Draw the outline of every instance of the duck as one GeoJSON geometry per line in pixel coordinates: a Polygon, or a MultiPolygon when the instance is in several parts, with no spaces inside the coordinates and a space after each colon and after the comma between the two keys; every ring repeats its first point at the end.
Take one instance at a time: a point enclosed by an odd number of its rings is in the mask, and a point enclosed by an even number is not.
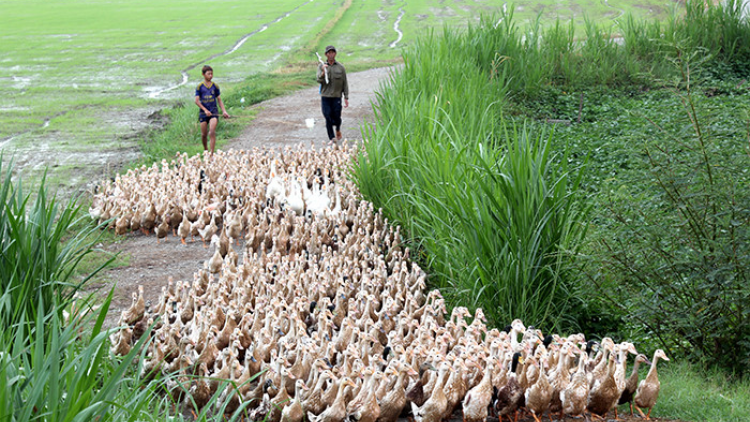
{"type": "Polygon", "coordinates": [[[123,235],[130,230],[130,222],[132,217],[131,214],[124,214],[115,220],[115,234],[119,235],[123,235]]]}
{"type": "Polygon", "coordinates": [[[570,371],[569,364],[573,359],[574,347],[571,345],[566,343],[560,348],[557,366],[548,376],[548,379],[553,388],[553,392],[552,399],[549,410],[552,413],[561,411],[562,405],[560,397],[560,393],[565,389],[570,381],[570,371]]]}
{"type": "Polygon", "coordinates": [[[323,396],[324,391],[331,391],[330,385],[327,389],[325,384],[329,384],[334,378],[333,373],[328,369],[323,369],[320,373],[315,383],[307,396],[302,404],[303,408],[306,412],[310,412],[314,414],[318,414],[322,413],[326,405],[323,396]]]}
{"type": "Polygon", "coordinates": [[[202,229],[198,229],[199,234],[203,242],[204,247],[206,247],[206,239],[211,240],[214,235],[218,232],[218,226],[216,222],[216,214],[213,212],[211,212],[211,218],[209,224],[202,229]]]}
{"type": "MultiPolygon", "coordinates": [[[[244,402],[249,402],[251,407],[256,408],[259,406],[264,397],[268,395],[267,393],[268,389],[272,386],[272,382],[270,379],[264,380],[261,379],[256,386],[252,389],[247,391],[242,397],[244,402]]],[[[270,397],[268,400],[270,401],[270,397]]]]}
{"type": "MultiPolygon", "coordinates": [[[[617,384],[618,393],[618,397],[621,397],[627,387],[627,383],[626,370],[628,353],[632,353],[634,356],[638,354],[633,344],[628,342],[622,342],[617,347],[618,352],[617,363],[614,376],[617,384]]],[[[615,418],[618,419],[617,406],[617,402],[614,406],[615,418]]]]}
{"type": "Polygon", "coordinates": [[[659,359],[670,361],[662,349],[657,349],[654,354],[649,371],[646,376],[646,378],[639,383],[635,393],[634,402],[637,410],[646,420],[650,420],[650,414],[657,401],[660,389],[660,383],[657,372],[657,364],[659,359]],[[642,408],[648,409],[648,412],[644,415],[642,408]]]}
{"type": "Polygon", "coordinates": [[[113,337],[111,350],[114,355],[123,356],[127,355],[132,349],[131,343],[133,332],[130,327],[126,327],[119,330],[117,335],[113,337]]]}
{"type": "Polygon", "coordinates": [[[515,352],[512,356],[510,369],[506,378],[506,382],[498,391],[493,405],[495,412],[499,418],[506,415],[510,415],[518,410],[521,400],[524,400],[523,390],[518,380],[517,372],[519,364],[523,364],[524,360],[521,352],[515,352]]]}
{"type": "Polygon", "coordinates": [[[607,370],[605,375],[601,378],[595,379],[593,387],[591,387],[588,399],[587,410],[592,413],[601,417],[605,416],[616,403],[619,397],[616,381],[614,377],[615,367],[615,356],[611,353],[608,358],[607,370]]]}
{"type": "Polygon", "coordinates": [[[269,412],[266,416],[266,422],[279,422],[281,418],[282,408],[290,399],[290,397],[284,385],[284,381],[288,376],[287,368],[283,367],[281,369],[281,381],[279,384],[278,392],[271,401],[271,407],[269,412]]]}
{"type": "MultiPolygon", "coordinates": [[[[376,393],[377,389],[375,388],[371,388],[360,406],[348,415],[348,420],[356,422],[374,422],[380,418],[381,410],[376,393]]],[[[383,372],[377,371],[372,376],[373,381],[371,385],[376,386],[380,383],[384,376],[383,372]]]]}
{"type": "Polygon", "coordinates": [[[189,221],[187,213],[183,213],[181,221],[177,229],[177,233],[181,240],[181,242],[184,246],[186,243],[185,239],[191,235],[191,231],[192,223],[189,221]]]}
{"type": "Polygon", "coordinates": [[[599,350],[594,358],[589,360],[588,364],[588,374],[587,376],[589,380],[590,388],[592,388],[595,381],[603,379],[607,373],[609,357],[614,351],[615,344],[611,338],[605,337],[600,344],[599,350]]]}
{"type": "Polygon", "coordinates": [[[292,178],[290,188],[290,193],[287,198],[287,203],[290,209],[298,216],[303,215],[305,210],[305,204],[302,192],[300,185],[299,178],[292,178]]]}
{"type": "Polygon", "coordinates": [[[588,355],[584,352],[582,352],[579,360],[577,369],[567,386],[560,393],[560,398],[562,406],[560,420],[565,420],[563,415],[582,416],[587,406],[587,400],[589,393],[589,386],[585,371],[588,355]]]}
{"type": "Polygon", "coordinates": [[[345,377],[340,380],[336,390],[336,397],[333,403],[319,415],[316,415],[308,411],[307,415],[309,422],[340,422],[344,421],[347,415],[346,412],[345,391],[346,387],[356,388],[356,385],[349,377],[345,377]]]}
{"type": "Polygon", "coordinates": [[[386,371],[386,375],[391,375],[392,377],[386,393],[382,398],[380,402],[380,422],[395,422],[405,407],[407,402],[406,393],[404,385],[406,376],[417,376],[418,372],[408,365],[401,361],[395,361],[394,367],[389,367],[386,371]]]}
{"type": "Polygon", "coordinates": [[[639,377],[639,368],[641,363],[651,364],[646,355],[642,354],[638,354],[635,359],[631,374],[626,381],[626,386],[621,395],[617,405],[629,404],[631,416],[634,414],[633,409],[633,399],[638,385],[639,377]]]}
{"type": "Polygon", "coordinates": [[[544,372],[542,368],[545,357],[542,357],[542,362],[537,362],[536,358],[530,357],[528,360],[529,364],[539,366],[539,375],[535,383],[528,388],[524,393],[526,409],[530,411],[536,422],[541,422],[540,417],[550,406],[554,391],[554,387],[550,383],[548,377],[544,372]]]}
{"type": "Polygon", "coordinates": [[[474,387],[467,392],[463,401],[463,422],[483,422],[487,420],[489,407],[491,402],[493,390],[492,381],[496,359],[490,356],[485,365],[484,374],[482,380],[474,387]]]}
{"type": "Polygon", "coordinates": [[[449,373],[452,369],[450,365],[447,361],[443,360],[440,366],[436,383],[429,397],[422,406],[417,406],[413,401],[411,404],[412,412],[415,422],[440,422],[443,418],[447,404],[447,398],[442,388],[447,380],[449,373]]]}
{"type": "Polygon", "coordinates": [[[150,347],[151,353],[147,354],[151,357],[145,361],[141,369],[140,375],[143,379],[148,380],[153,379],[161,370],[164,364],[165,357],[162,348],[158,347],[150,347]]]}
{"type": "Polygon", "coordinates": [[[211,389],[208,378],[208,368],[204,361],[198,365],[198,377],[194,379],[193,383],[189,390],[189,400],[193,407],[193,416],[197,419],[196,411],[198,412],[207,404],[211,397],[211,389]]]}
{"type": "Polygon", "coordinates": [[[448,419],[453,413],[455,408],[458,406],[468,390],[464,377],[468,373],[468,369],[462,357],[458,357],[454,363],[453,370],[443,386],[447,401],[446,408],[443,415],[443,419],[448,419]]]}
{"type": "Polygon", "coordinates": [[[126,325],[131,326],[144,318],[145,314],[145,308],[144,289],[142,285],[138,285],[138,293],[134,292],[132,294],[132,303],[130,307],[122,312],[120,320],[120,325],[126,325]]]}
{"type": "Polygon", "coordinates": [[[416,404],[418,406],[422,406],[427,399],[424,390],[424,385],[427,381],[429,374],[427,371],[438,371],[430,362],[425,361],[419,365],[418,377],[406,392],[407,402],[416,404]]]}
{"type": "MultiPolygon", "coordinates": [[[[206,263],[206,268],[211,274],[215,274],[220,272],[222,268],[223,264],[223,259],[220,252],[219,247],[216,247],[214,253],[210,259],[206,263]]],[[[214,239],[218,239],[218,237],[214,235],[214,239]]]]}
{"type": "Polygon", "coordinates": [[[141,231],[145,234],[149,234],[152,229],[156,226],[157,211],[155,205],[152,201],[147,211],[141,215],[140,226],[141,231]]]}
{"type": "Polygon", "coordinates": [[[240,238],[242,235],[243,226],[242,221],[242,214],[239,212],[234,212],[227,222],[225,231],[230,243],[233,244],[235,240],[240,238]]]}
{"type": "Polygon", "coordinates": [[[164,239],[168,235],[170,227],[166,219],[163,219],[159,225],[156,228],[157,243],[159,243],[159,239],[164,239]]]}
{"type": "Polygon", "coordinates": [[[269,174],[269,182],[266,188],[265,196],[267,203],[267,205],[271,203],[271,201],[282,201],[285,197],[285,188],[282,179],[278,174],[276,170],[276,165],[277,161],[273,159],[271,170],[269,174]]]}
{"type": "Polygon", "coordinates": [[[295,382],[295,392],[294,397],[282,410],[280,422],[301,422],[304,417],[304,411],[301,402],[303,391],[310,390],[302,379],[297,379],[295,382]]]}

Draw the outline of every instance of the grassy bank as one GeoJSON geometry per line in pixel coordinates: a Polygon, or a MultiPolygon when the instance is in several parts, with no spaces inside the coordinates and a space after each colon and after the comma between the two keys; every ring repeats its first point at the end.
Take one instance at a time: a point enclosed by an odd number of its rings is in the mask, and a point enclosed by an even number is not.
{"type": "Polygon", "coordinates": [[[492,309],[495,324],[503,326],[516,316],[544,328],[582,329],[592,334],[637,338],[647,351],[660,346],[677,356],[728,369],[741,377],[750,366],[750,355],[745,343],[749,268],[746,263],[750,207],[747,201],[747,99],[743,78],[747,77],[749,28],[736,3],[705,8],[702,2],[688,2],[684,12],[665,22],[624,19],[620,41],[606,30],[591,24],[578,36],[573,25],[516,27],[512,9],[500,17],[486,18],[466,31],[451,29],[426,35],[404,54],[405,68],[381,94],[375,130],[367,134],[366,149],[356,173],[364,194],[405,227],[433,275],[433,284],[446,290],[454,302],[492,309]],[[536,145],[541,154],[529,161],[527,151],[536,145]],[[729,356],[721,354],[722,347],[732,347],[729,356]]]}

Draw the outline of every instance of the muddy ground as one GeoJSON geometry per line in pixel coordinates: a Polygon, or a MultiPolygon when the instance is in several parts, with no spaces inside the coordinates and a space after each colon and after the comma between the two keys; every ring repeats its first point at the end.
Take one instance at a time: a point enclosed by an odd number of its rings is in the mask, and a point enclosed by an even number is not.
{"type": "MultiPolygon", "coordinates": [[[[168,279],[192,281],[194,273],[210,258],[209,249],[204,247],[200,240],[183,245],[177,237],[170,236],[158,244],[155,236],[146,236],[139,232],[127,234],[112,244],[100,245],[103,249],[128,257],[129,265],[106,270],[101,278],[105,281],[89,288],[102,288],[103,293],[114,287],[114,297],[106,324],[111,327],[115,325],[122,310],[131,304],[131,293],[137,291],[138,286],[143,286],[146,298],[155,303],[168,279]]],[[[328,141],[322,116],[317,88],[310,88],[282,97],[267,101],[256,106],[259,111],[254,121],[236,139],[232,139],[224,148],[229,149],[251,149],[255,147],[281,148],[302,143],[313,144],[317,147],[328,141]],[[315,119],[312,129],[307,126],[306,119],[315,119]]],[[[374,93],[387,78],[389,69],[374,69],[349,75],[350,83],[350,107],[343,110],[343,135],[348,142],[360,142],[362,137],[360,128],[373,120],[372,102],[375,98],[374,93]]],[[[619,416],[621,421],[642,421],[641,416],[631,417],[627,411],[619,416]]],[[[244,245],[239,244],[233,246],[241,258],[244,245]]],[[[461,414],[458,410],[451,421],[461,421],[461,414]]],[[[519,419],[524,422],[533,421],[532,416],[519,419]]],[[[666,422],[685,422],[668,419],[657,419],[666,422]]],[[[583,419],[567,418],[564,421],[579,421],[583,419]]]]}

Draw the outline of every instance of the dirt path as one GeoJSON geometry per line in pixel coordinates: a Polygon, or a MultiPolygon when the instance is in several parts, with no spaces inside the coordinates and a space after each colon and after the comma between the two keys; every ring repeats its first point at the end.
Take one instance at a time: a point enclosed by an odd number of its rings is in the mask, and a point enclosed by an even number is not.
{"type": "MultiPolygon", "coordinates": [[[[320,104],[320,100],[317,87],[298,91],[290,95],[270,100],[256,106],[261,111],[251,125],[247,127],[239,137],[231,142],[227,148],[246,149],[264,146],[274,148],[314,141],[317,146],[328,140],[320,104]],[[314,119],[314,126],[310,129],[306,123],[306,119],[314,119]]],[[[343,126],[342,131],[345,138],[350,140],[361,139],[361,125],[368,121],[372,121],[373,114],[371,104],[374,99],[374,92],[388,76],[389,68],[379,68],[348,75],[350,91],[350,106],[342,111],[343,126]]]]}
{"type": "MultiPolygon", "coordinates": [[[[130,305],[132,292],[137,291],[138,286],[144,286],[144,296],[154,302],[159,298],[162,287],[166,286],[170,277],[175,280],[192,282],[194,274],[210,256],[209,249],[205,249],[200,241],[183,245],[178,238],[170,236],[157,245],[155,236],[145,236],[139,232],[126,234],[113,244],[99,246],[111,252],[118,252],[126,259],[127,265],[105,270],[103,278],[106,282],[89,286],[90,290],[103,286],[105,294],[113,285],[115,289],[114,297],[107,320],[107,326],[114,326],[122,310],[130,305]]],[[[237,138],[229,142],[225,149],[251,149],[255,147],[281,148],[303,142],[313,142],[317,147],[328,141],[325,126],[320,107],[320,101],[317,88],[310,88],[256,105],[259,110],[257,117],[237,138]],[[314,119],[314,126],[308,129],[305,119],[314,119]]],[[[389,72],[388,67],[349,74],[350,104],[342,113],[344,137],[351,142],[361,139],[360,127],[373,118],[372,104],[375,90],[386,80],[389,72]]],[[[242,245],[235,245],[235,250],[242,256],[242,245]]]]}

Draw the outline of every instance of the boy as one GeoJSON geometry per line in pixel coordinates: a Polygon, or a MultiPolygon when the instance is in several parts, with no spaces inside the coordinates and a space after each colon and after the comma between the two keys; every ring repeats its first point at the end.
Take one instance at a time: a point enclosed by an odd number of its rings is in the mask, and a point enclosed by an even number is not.
{"type": "Polygon", "coordinates": [[[200,108],[199,115],[199,121],[201,126],[202,142],[205,151],[208,150],[207,138],[210,136],[210,151],[212,155],[215,151],[216,137],[216,127],[218,123],[218,110],[217,103],[221,108],[224,119],[229,117],[222,100],[220,96],[220,90],[217,84],[212,83],[213,71],[210,65],[206,65],[202,69],[204,80],[197,87],[195,93],[195,103],[200,108]]]}

